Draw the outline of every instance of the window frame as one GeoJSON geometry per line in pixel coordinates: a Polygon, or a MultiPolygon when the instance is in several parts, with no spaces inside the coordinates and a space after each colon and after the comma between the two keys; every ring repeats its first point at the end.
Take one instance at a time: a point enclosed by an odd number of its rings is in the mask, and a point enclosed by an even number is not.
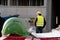
{"type": "Polygon", "coordinates": [[[8,4],[8,0],[0,0],[0,5],[3,6],[7,6],[8,4]]]}
{"type": "MultiPolygon", "coordinates": [[[[37,6],[37,5],[31,5],[30,2],[29,2],[29,5],[19,5],[18,2],[16,2],[16,5],[11,5],[11,3],[10,2],[11,0],[9,1],[7,0],[7,3],[6,3],[7,5],[3,5],[3,6],[37,6]],[[8,2],[10,3],[8,4],[8,2]]],[[[43,6],[44,7],[45,6],[45,2],[43,2],[43,5],[39,5],[39,6],[43,6]]],[[[45,1],[45,0],[42,0],[45,1]]],[[[30,0],[29,1],[30,1],[30,0]]],[[[1,6],[1,5],[0,6],[1,6]]]]}
{"type": "MultiPolygon", "coordinates": [[[[31,2],[32,0],[29,0],[29,2],[27,1],[28,4],[27,5],[25,1],[22,1],[21,5],[20,4],[18,4],[20,0],[17,0],[16,4],[17,3],[17,5],[15,5],[15,6],[38,6],[38,5],[35,4],[31,4],[31,2]],[[23,2],[25,2],[25,5],[24,4],[23,2]]],[[[39,6],[44,6],[44,2],[43,2],[43,5],[39,5],[39,6]]],[[[14,6],[13,4],[12,6],[14,6]]],[[[34,3],[32,2],[32,3],[34,3]]],[[[44,1],[44,0],[43,0],[44,1]]],[[[37,3],[37,2],[36,2],[37,3]]],[[[11,6],[11,5],[10,6],[11,6]]]]}

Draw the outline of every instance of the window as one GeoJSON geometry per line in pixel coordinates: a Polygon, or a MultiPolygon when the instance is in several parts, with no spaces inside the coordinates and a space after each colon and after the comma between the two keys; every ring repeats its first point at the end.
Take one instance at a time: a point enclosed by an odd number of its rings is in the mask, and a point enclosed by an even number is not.
{"type": "Polygon", "coordinates": [[[8,0],[0,0],[0,5],[8,6],[7,5],[8,0]]]}
{"type": "Polygon", "coordinates": [[[0,0],[0,5],[2,5],[7,6],[9,2],[10,7],[11,6],[43,6],[44,4],[44,0],[9,0],[11,1],[5,0],[0,0]]]}
{"type": "Polygon", "coordinates": [[[40,6],[44,5],[44,0],[30,0],[30,6],[40,6]]]}
{"type": "Polygon", "coordinates": [[[10,0],[10,6],[16,6],[17,4],[17,0],[10,0]]]}
{"type": "Polygon", "coordinates": [[[30,6],[36,6],[36,0],[30,0],[29,3],[30,1],[30,6]]]}
{"type": "Polygon", "coordinates": [[[15,6],[43,6],[44,4],[44,0],[10,0],[10,5],[15,6]]]}
{"type": "Polygon", "coordinates": [[[18,5],[21,6],[28,6],[29,4],[29,0],[18,0],[18,5]]]}

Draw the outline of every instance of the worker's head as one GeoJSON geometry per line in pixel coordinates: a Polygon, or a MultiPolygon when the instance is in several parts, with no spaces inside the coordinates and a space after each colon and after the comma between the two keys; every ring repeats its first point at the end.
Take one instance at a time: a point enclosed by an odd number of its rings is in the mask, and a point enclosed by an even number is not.
{"type": "Polygon", "coordinates": [[[41,15],[42,13],[39,11],[37,11],[37,15],[41,15]]]}

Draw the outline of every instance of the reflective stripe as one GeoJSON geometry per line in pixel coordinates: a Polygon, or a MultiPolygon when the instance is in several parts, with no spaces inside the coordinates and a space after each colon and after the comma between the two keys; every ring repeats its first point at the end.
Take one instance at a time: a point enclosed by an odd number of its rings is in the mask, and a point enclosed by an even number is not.
{"type": "Polygon", "coordinates": [[[36,26],[42,26],[43,28],[44,22],[44,17],[42,16],[37,16],[37,21],[36,26]]]}

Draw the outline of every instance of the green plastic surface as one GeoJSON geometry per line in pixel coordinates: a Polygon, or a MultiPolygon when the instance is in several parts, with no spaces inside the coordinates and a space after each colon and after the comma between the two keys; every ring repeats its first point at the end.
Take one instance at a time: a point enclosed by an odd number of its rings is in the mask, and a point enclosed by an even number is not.
{"type": "Polygon", "coordinates": [[[8,21],[7,19],[3,26],[2,33],[3,35],[12,34],[16,34],[24,36],[29,36],[29,32],[26,30],[26,26],[25,25],[24,20],[21,19],[16,17],[11,17],[13,18],[9,18],[8,21]]]}

